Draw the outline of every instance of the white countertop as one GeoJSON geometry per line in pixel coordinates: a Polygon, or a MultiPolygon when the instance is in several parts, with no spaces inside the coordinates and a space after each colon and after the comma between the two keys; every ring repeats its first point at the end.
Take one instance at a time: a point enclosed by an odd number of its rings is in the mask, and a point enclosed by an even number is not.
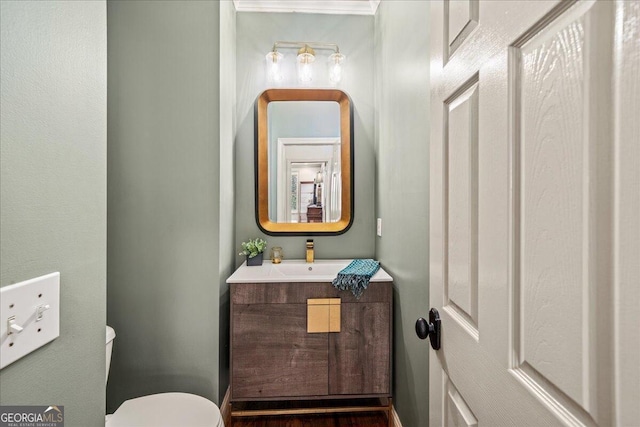
{"type": "MultiPolygon", "coordinates": [[[[226,283],[265,283],[288,282],[330,282],[337,277],[338,272],[348,265],[354,259],[349,259],[323,260],[316,260],[312,263],[308,263],[304,260],[284,260],[279,264],[274,264],[269,260],[265,260],[261,266],[248,266],[244,263],[227,279],[226,283]]],[[[371,279],[370,282],[385,282],[393,280],[391,276],[381,267],[371,279]]]]}

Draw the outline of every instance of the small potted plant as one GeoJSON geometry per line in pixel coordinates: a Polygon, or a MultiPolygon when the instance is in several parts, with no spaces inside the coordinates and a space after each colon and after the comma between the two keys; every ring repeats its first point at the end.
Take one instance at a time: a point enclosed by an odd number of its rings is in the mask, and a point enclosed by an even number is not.
{"type": "Polygon", "coordinates": [[[257,238],[252,240],[251,239],[246,242],[242,242],[242,250],[238,255],[245,255],[246,257],[247,266],[253,266],[262,265],[263,259],[263,253],[267,246],[267,242],[261,238],[257,238]]]}

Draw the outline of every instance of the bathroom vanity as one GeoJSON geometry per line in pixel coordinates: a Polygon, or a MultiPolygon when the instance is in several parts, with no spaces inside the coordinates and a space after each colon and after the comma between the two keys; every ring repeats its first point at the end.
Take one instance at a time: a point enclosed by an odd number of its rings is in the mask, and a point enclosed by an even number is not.
{"type": "Polygon", "coordinates": [[[286,260],[279,264],[273,264],[268,261],[258,267],[241,266],[227,281],[230,285],[231,347],[231,402],[345,399],[364,398],[384,398],[388,405],[381,408],[390,409],[391,385],[392,306],[392,279],[382,268],[373,276],[368,288],[357,300],[350,291],[338,291],[330,282],[351,260],[321,260],[311,263],[294,260],[286,260]]]}

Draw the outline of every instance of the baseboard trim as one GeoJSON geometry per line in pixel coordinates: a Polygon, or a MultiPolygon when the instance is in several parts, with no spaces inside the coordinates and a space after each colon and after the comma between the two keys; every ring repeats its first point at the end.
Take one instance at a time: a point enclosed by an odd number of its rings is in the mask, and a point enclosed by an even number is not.
{"type": "Polygon", "coordinates": [[[220,409],[223,421],[226,426],[231,426],[231,420],[230,391],[230,387],[228,387],[224,396],[220,409]]]}
{"type": "Polygon", "coordinates": [[[395,406],[392,406],[392,410],[393,426],[396,427],[402,427],[402,424],[398,415],[395,409],[395,406]]]}

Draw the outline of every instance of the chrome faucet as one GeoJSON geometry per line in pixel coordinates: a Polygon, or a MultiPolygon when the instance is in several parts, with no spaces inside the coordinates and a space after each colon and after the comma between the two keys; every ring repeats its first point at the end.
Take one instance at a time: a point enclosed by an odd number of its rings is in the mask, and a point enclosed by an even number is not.
{"type": "Polygon", "coordinates": [[[308,239],[306,243],[306,262],[309,263],[313,263],[314,261],[314,244],[313,239],[308,239]]]}

